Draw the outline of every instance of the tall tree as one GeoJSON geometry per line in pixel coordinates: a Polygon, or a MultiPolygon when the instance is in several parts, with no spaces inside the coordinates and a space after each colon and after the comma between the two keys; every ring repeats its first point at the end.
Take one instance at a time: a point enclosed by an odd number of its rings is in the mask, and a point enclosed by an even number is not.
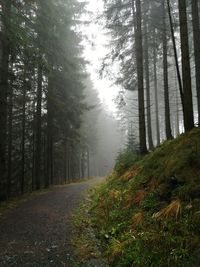
{"type": "Polygon", "coordinates": [[[143,68],[143,51],[142,30],[142,21],[141,6],[141,2],[140,0],[136,0],[136,31],[135,35],[136,51],[136,55],[137,73],[138,93],[138,98],[139,118],[139,136],[140,150],[141,154],[143,154],[147,153],[146,138],[145,118],[144,97],[144,84],[143,75],[144,77],[143,68]]]}
{"type": "Polygon", "coordinates": [[[194,126],[193,104],[192,96],[191,79],[191,72],[190,63],[189,48],[188,35],[187,14],[186,0],[180,0],[178,1],[179,7],[179,15],[180,27],[181,49],[182,69],[183,91],[183,104],[184,122],[184,126],[186,131],[187,131],[191,130],[194,126]]]}
{"type": "Polygon", "coordinates": [[[156,46],[156,30],[154,26],[153,33],[153,58],[154,80],[154,85],[155,103],[155,108],[156,126],[156,131],[157,145],[160,145],[160,124],[159,115],[158,98],[158,86],[157,69],[157,63],[156,46]]]}
{"type": "Polygon", "coordinates": [[[164,86],[164,93],[165,117],[165,126],[166,138],[168,139],[172,139],[171,125],[170,114],[169,92],[168,71],[168,41],[166,29],[166,14],[165,1],[163,0],[162,5],[162,20],[163,18],[162,25],[162,33],[163,51],[163,68],[164,86]]]}
{"type": "Polygon", "coordinates": [[[40,189],[41,179],[41,160],[42,136],[42,120],[41,116],[42,112],[42,64],[40,61],[38,65],[38,70],[37,74],[38,78],[37,83],[37,95],[36,118],[36,127],[35,131],[36,131],[35,150],[35,178],[36,188],[37,190],[40,189]]]}
{"type": "Polygon", "coordinates": [[[9,74],[9,60],[10,48],[9,41],[10,31],[9,33],[10,25],[11,0],[5,0],[1,2],[2,14],[2,29],[1,36],[2,34],[1,43],[1,49],[0,76],[0,123],[1,127],[0,134],[0,200],[1,202],[1,198],[5,198],[6,196],[6,143],[7,133],[6,135],[7,129],[7,98],[8,90],[9,82],[8,84],[9,74]]]}
{"type": "Polygon", "coordinates": [[[147,109],[146,107],[147,113],[147,127],[148,139],[149,149],[152,150],[154,146],[153,143],[152,132],[152,128],[151,109],[151,101],[150,82],[149,63],[149,49],[148,30],[148,22],[149,18],[148,14],[149,10],[149,1],[145,1],[147,2],[144,5],[145,9],[144,20],[144,48],[145,66],[145,71],[146,89],[146,97],[147,109]]]}
{"type": "Polygon", "coordinates": [[[197,0],[191,0],[192,12],[192,20],[193,30],[194,48],[195,67],[196,77],[196,84],[197,98],[198,116],[198,124],[200,127],[200,27],[199,22],[200,24],[199,17],[199,1],[197,0]]]}
{"type": "Polygon", "coordinates": [[[176,69],[178,82],[180,95],[182,104],[183,108],[184,107],[183,102],[183,89],[181,75],[179,65],[177,49],[176,41],[175,36],[173,21],[172,16],[171,8],[170,4],[170,0],[167,0],[167,6],[169,19],[170,25],[171,35],[173,46],[175,62],[176,69]]]}

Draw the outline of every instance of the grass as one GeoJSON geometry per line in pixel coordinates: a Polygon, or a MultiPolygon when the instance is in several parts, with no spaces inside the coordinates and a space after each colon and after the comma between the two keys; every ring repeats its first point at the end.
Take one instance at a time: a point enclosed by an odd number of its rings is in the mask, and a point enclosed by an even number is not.
{"type": "Polygon", "coordinates": [[[98,261],[99,263],[98,267],[99,266],[106,266],[103,261],[100,249],[99,250],[100,245],[96,237],[93,229],[91,226],[91,216],[89,212],[89,211],[91,204],[90,194],[92,194],[94,189],[89,191],[85,194],[84,200],[80,206],[76,211],[73,216],[73,222],[75,231],[74,231],[72,240],[71,241],[77,261],[76,264],[78,266],[90,266],[88,263],[92,260],[98,261]]]}
{"type": "Polygon", "coordinates": [[[198,128],[186,134],[182,135],[176,139],[165,142],[154,151],[150,153],[143,158],[136,161],[127,169],[123,163],[123,171],[119,170],[113,172],[101,186],[96,189],[92,196],[92,203],[89,212],[90,216],[89,223],[93,228],[100,243],[103,251],[103,255],[107,258],[109,265],[115,267],[141,267],[145,266],[150,267],[187,267],[191,266],[196,267],[200,267],[200,129],[198,128]]]}

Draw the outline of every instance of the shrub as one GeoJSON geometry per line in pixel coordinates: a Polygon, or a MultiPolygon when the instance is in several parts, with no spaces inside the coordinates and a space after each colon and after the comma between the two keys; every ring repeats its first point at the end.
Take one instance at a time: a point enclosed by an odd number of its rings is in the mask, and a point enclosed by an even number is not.
{"type": "Polygon", "coordinates": [[[118,154],[115,165],[114,169],[119,176],[121,175],[131,167],[132,167],[137,160],[138,159],[138,155],[135,153],[131,152],[131,151],[126,149],[118,154]]]}

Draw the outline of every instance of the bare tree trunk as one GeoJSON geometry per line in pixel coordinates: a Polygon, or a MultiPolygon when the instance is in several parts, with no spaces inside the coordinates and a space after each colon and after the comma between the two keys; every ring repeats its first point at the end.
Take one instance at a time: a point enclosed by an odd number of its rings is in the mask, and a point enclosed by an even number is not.
{"type": "Polygon", "coordinates": [[[171,34],[173,46],[174,52],[175,62],[177,74],[178,81],[179,87],[179,89],[182,105],[184,109],[183,98],[183,89],[181,77],[179,65],[177,52],[176,43],[175,37],[173,24],[171,10],[170,4],[170,0],[167,0],[168,12],[170,24],[171,34]]]}
{"type": "Polygon", "coordinates": [[[64,143],[64,181],[66,185],[67,182],[67,141],[65,138],[64,143]]]}
{"type": "Polygon", "coordinates": [[[165,128],[166,136],[167,140],[172,139],[171,125],[170,114],[169,92],[168,74],[168,70],[167,51],[167,46],[166,19],[166,15],[165,2],[163,1],[162,5],[163,13],[162,17],[163,19],[162,28],[162,32],[163,50],[163,68],[164,86],[164,90],[165,116],[165,128]]]}
{"type": "Polygon", "coordinates": [[[52,157],[52,126],[53,122],[52,105],[52,78],[50,75],[48,83],[47,102],[47,167],[45,183],[46,187],[48,187],[50,183],[53,184],[53,175],[52,164],[53,166],[52,157]]]}
{"type": "Polygon", "coordinates": [[[156,48],[156,34],[155,29],[154,27],[153,34],[153,57],[154,73],[154,80],[155,96],[155,108],[156,124],[156,133],[157,141],[157,145],[160,145],[160,126],[158,110],[158,89],[157,72],[157,65],[156,48]]]}
{"type": "MultiPolygon", "coordinates": [[[[9,103],[8,114],[9,117],[8,122],[8,166],[7,183],[7,196],[9,197],[11,193],[11,189],[12,171],[12,160],[13,142],[13,106],[13,94],[12,81],[13,79],[11,78],[9,89],[9,95],[8,93],[9,100],[8,105],[9,103]]],[[[11,69],[10,67],[11,71],[13,67],[13,64],[11,64],[11,69]]]]}
{"type": "Polygon", "coordinates": [[[38,69],[38,73],[37,92],[37,98],[36,117],[36,132],[35,151],[35,176],[36,190],[40,189],[41,175],[41,143],[41,130],[42,132],[41,125],[41,112],[42,94],[42,68],[41,64],[39,64],[38,69]]]}
{"type": "Polygon", "coordinates": [[[187,20],[187,15],[186,0],[180,0],[178,1],[179,5],[179,11],[180,29],[181,45],[182,65],[182,69],[183,89],[183,103],[184,109],[183,107],[184,117],[184,125],[185,131],[187,131],[191,130],[194,126],[193,105],[192,97],[191,78],[190,60],[189,55],[188,31],[187,20]]]}
{"type": "Polygon", "coordinates": [[[21,155],[21,173],[20,178],[21,194],[24,194],[24,189],[25,171],[25,136],[26,118],[26,84],[26,63],[25,61],[24,72],[23,89],[22,104],[23,102],[22,113],[22,132],[21,155]]]}
{"type": "MultiPolygon", "coordinates": [[[[148,139],[149,149],[152,150],[154,146],[153,143],[152,134],[151,115],[151,99],[150,88],[149,69],[149,50],[148,33],[148,25],[147,21],[148,21],[147,15],[148,17],[147,13],[146,13],[144,17],[144,47],[145,65],[145,71],[146,89],[146,93],[147,111],[147,127],[148,139]]],[[[147,4],[146,9],[148,13],[149,5],[147,0],[147,4]]]]}
{"type": "Polygon", "coordinates": [[[176,135],[177,137],[180,133],[179,126],[179,109],[178,98],[178,94],[176,89],[176,135]]]}
{"type": "Polygon", "coordinates": [[[87,176],[90,177],[90,160],[89,147],[87,150],[87,176]]]}
{"type": "Polygon", "coordinates": [[[194,47],[194,53],[195,63],[196,81],[197,98],[198,116],[198,124],[200,127],[200,35],[199,16],[199,11],[198,0],[191,0],[192,10],[192,19],[193,29],[194,47]]]}
{"type": "Polygon", "coordinates": [[[71,176],[70,163],[70,155],[68,155],[67,167],[68,173],[68,182],[70,182],[71,176]]]}
{"type": "Polygon", "coordinates": [[[136,0],[136,31],[135,35],[136,49],[137,77],[138,87],[138,101],[139,121],[139,135],[140,153],[143,154],[147,153],[146,138],[145,116],[144,99],[144,91],[143,70],[143,52],[142,31],[142,24],[141,5],[141,1],[140,0],[136,0]]]}
{"type": "Polygon", "coordinates": [[[81,157],[81,169],[82,175],[81,175],[83,179],[85,176],[85,155],[83,150],[81,157]]]}
{"type": "Polygon", "coordinates": [[[1,36],[2,34],[1,43],[1,60],[0,65],[1,63],[0,76],[0,123],[1,127],[0,134],[0,201],[6,199],[6,163],[6,149],[7,127],[7,98],[8,90],[9,60],[10,49],[9,46],[9,23],[11,7],[11,3],[10,0],[7,0],[2,2],[2,29],[1,36]]]}
{"type": "Polygon", "coordinates": [[[34,191],[35,187],[35,98],[33,101],[33,108],[32,106],[33,112],[33,125],[32,129],[33,133],[32,140],[32,191],[34,191]]]}

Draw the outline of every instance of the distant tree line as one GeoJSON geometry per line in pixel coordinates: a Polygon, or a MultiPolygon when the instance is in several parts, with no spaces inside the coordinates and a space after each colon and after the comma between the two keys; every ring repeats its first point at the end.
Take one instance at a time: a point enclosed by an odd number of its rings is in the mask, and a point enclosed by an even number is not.
{"type": "Polygon", "coordinates": [[[85,71],[85,63],[82,57],[81,39],[76,30],[79,20],[79,14],[84,10],[84,4],[74,0],[50,0],[46,1],[42,0],[25,1],[1,0],[0,5],[0,105],[0,202],[13,195],[22,194],[27,191],[36,190],[54,184],[63,182],[76,177],[83,177],[89,157],[89,151],[80,132],[81,120],[83,113],[87,108],[83,101],[84,80],[86,76],[85,71]]]}
{"type": "Polygon", "coordinates": [[[198,0],[123,0],[104,0],[104,8],[103,21],[106,21],[105,25],[111,36],[110,46],[111,50],[104,60],[102,70],[112,71],[110,70],[111,63],[117,62],[119,67],[119,72],[116,79],[116,83],[121,85],[122,88],[133,91],[137,88],[137,95],[138,119],[134,121],[138,123],[138,141],[141,154],[145,154],[149,150],[160,144],[162,131],[161,124],[164,124],[165,139],[171,139],[176,135],[180,133],[180,128],[182,125],[185,131],[189,131],[194,127],[200,125],[200,23],[199,18],[200,4],[198,0]],[[175,124],[176,131],[173,130],[175,124]]]}

